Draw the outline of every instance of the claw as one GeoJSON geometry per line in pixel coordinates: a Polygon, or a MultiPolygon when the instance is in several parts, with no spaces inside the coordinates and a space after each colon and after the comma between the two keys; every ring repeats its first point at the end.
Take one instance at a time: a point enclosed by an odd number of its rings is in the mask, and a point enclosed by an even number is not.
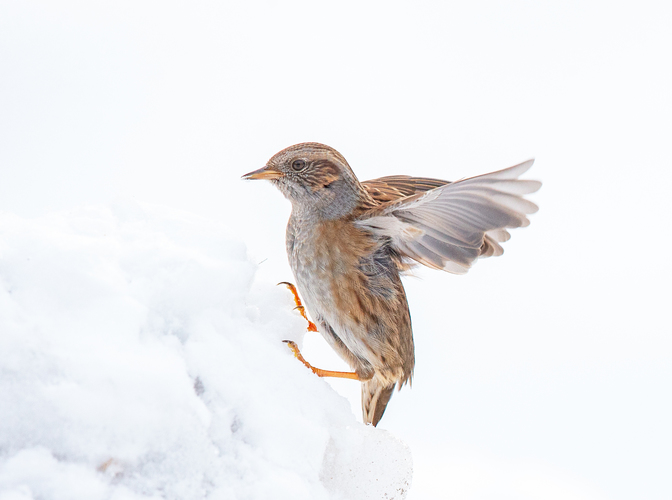
{"type": "Polygon", "coordinates": [[[293,352],[294,356],[315,374],[320,377],[325,377],[344,378],[356,380],[360,380],[359,376],[353,372],[344,372],[320,369],[312,366],[306,361],[300,352],[298,346],[295,342],[288,340],[283,340],[293,352]]]}
{"type": "Polygon", "coordinates": [[[294,296],[294,300],[296,305],[295,309],[299,311],[300,313],[308,323],[308,327],[307,330],[313,332],[318,332],[316,325],[311,321],[309,319],[306,314],[305,309],[298,294],[296,287],[292,283],[286,282],[281,282],[277,285],[284,285],[291,291],[294,296]]]}

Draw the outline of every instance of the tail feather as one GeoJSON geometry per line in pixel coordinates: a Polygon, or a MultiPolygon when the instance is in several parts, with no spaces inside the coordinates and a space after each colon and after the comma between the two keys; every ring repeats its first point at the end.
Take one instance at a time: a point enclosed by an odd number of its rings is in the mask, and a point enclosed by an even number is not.
{"type": "Polygon", "coordinates": [[[387,385],[375,377],[362,383],[362,402],[363,420],[365,424],[371,424],[376,427],[382,417],[386,407],[392,396],[396,384],[387,385]]]}

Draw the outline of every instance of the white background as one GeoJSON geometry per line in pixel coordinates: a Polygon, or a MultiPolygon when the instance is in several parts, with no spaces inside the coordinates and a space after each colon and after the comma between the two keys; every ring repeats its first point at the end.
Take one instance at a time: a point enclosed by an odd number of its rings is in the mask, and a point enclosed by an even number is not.
{"type": "MultiPolygon", "coordinates": [[[[417,364],[413,387],[395,395],[380,425],[411,445],[416,472],[410,498],[512,498],[669,499],[672,495],[672,340],[668,309],[670,302],[669,216],[672,173],[672,8],[668,2],[270,2],[4,2],[0,4],[0,210],[30,217],[121,197],[175,207],[226,222],[260,264],[260,278],[277,282],[291,278],[284,251],[284,229],[290,206],[270,185],[239,181],[241,175],[262,166],[277,151],[296,142],[319,141],[339,149],[361,180],[400,173],[455,179],[505,167],[534,156],[537,162],[527,177],[543,180],[543,189],[532,197],[541,207],[529,228],[515,231],[503,257],[481,261],[464,277],[422,270],[406,281],[414,324],[417,364]]],[[[316,336],[306,338],[308,358],[326,368],[340,368],[316,336]]],[[[334,383],[359,412],[357,383],[334,383]]]]}

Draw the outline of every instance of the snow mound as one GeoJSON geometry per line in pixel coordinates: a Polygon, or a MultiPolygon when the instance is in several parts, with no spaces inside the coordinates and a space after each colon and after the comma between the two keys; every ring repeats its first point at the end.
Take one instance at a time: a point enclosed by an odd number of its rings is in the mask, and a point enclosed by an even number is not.
{"type": "Polygon", "coordinates": [[[254,283],[255,266],[247,260],[245,245],[229,238],[221,224],[164,208],[120,202],[107,207],[88,207],[31,220],[0,212],[0,500],[41,498],[72,499],[220,498],[225,499],[328,499],[405,498],[413,474],[409,449],[389,433],[357,422],[346,400],[295,360],[281,339],[301,341],[307,324],[295,313],[289,291],[272,283],[254,283]]]}

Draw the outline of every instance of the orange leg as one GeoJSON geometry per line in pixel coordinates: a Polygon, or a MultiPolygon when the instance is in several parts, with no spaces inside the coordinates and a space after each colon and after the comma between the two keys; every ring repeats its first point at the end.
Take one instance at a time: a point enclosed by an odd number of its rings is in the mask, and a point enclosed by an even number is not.
{"type": "Polygon", "coordinates": [[[303,358],[297,345],[295,342],[287,340],[283,341],[288,344],[289,348],[293,351],[295,357],[314,373],[320,377],[330,377],[351,379],[356,380],[360,380],[357,374],[353,372],[345,372],[326,370],[316,368],[311,365],[303,358]]]}
{"type": "Polygon", "coordinates": [[[313,322],[309,320],[306,314],[305,309],[300,299],[297,291],[295,286],[288,282],[281,282],[277,285],[284,285],[293,293],[296,306],[295,310],[296,308],[308,323],[308,331],[314,332],[318,331],[316,326],[313,322]]]}

